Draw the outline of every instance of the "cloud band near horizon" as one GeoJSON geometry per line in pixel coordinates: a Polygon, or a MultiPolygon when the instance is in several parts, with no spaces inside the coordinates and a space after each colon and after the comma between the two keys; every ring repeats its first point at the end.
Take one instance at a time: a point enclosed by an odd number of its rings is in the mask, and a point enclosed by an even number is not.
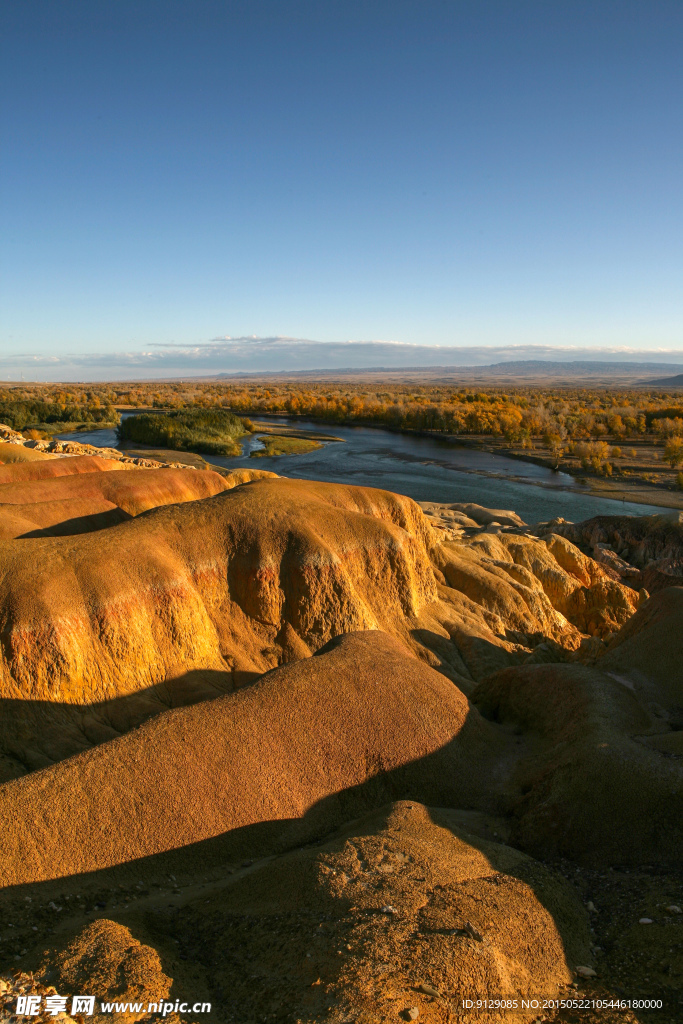
{"type": "Polygon", "coordinates": [[[34,381],[125,380],[245,373],[379,369],[393,370],[438,367],[482,367],[499,363],[527,361],[643,363],[653,368],[683,367],[683,349],[635,349],[624,347],[587,348],[543,345],[473,346],[435,346],[386,341],[359,341],[329,342],[283,337],[225,337],[191,345],[179,343],[154,344],[143,350],[103,354],[67,353],[59,356],[16,354],[0,358],[0,380],[16,380],[21,376],[34,381]]]}

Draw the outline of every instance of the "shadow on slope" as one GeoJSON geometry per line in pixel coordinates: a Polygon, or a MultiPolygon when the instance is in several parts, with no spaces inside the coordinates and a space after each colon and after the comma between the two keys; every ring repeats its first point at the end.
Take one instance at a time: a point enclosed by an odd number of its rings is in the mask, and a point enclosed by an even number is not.
{"type": "MultiPolygon", "coordinates": [[[[589,941],[587,915],[568,883],[524,854],[478,836],[462,826],[458,813],[405,800],[375,808],[314,842],[253,863],[238,862],[220,838],[89,875],[12,889],[1,894],[1,905],[33,936],[32,949],[24,966],[43,971],[61,993],[92,988],[94,977],[117,979],[110,960],[122,957],[121,929],[130,937],[123,947],[151,946],[136,977],[137,990],[156,1000],[160,970],[173,981],[169,999],[211,999],[214,1019],[229,1022],[237,1006],[239,1022],[376,1020],[379,1012],[395,1013],[418,1004],[421,1020],[446,1023],[462,997],[557,996],[577,963],[587,963],[589,941]],[[101,943],[93,958],[93,932],[106,935],[119,928],[113,950],[101,943]]],[[[118,979],[99,998],[135,998],[118,979]]],[[[248,827],[254,833],[241,848],[247,850],[271,823],[248,827]]],[[[479,1019],[494,1021],[510,1018],[506,1010],[479,1019]]],[[[354,801],[336,793],[348,807],[354,801]]],[[[320,821],[320,807],[309,812],[320,821]]]]}
{"type": "Polygon", "coordinates": [[[681,865],[683,834],[683,588],[671,588],[652,597],[621,630],[594,665],[528,665],[504,669],[478,684],[471,695],[474,703],[491,721],[505,724],[539,740],[534,756],[520,760],[515,773],[516,784],[527,794],[515,809],[514,842],[538,856],[562,854],[588,863],[681,865]]]}
{"type": "Polygon", "coordinates": [[[0,835],[0,871],[5,884],[87,871],[188,844],[262,821],[304,817],[309,829],[316,815],[306,813],[317,803],[321,809],[321,830],[334,827],[361,810],[403,795],[441,805],[495,808],[520,741],[484,721],[451,682],[413,657],[390,636],[372,631],[338,637],[317,656],[277,668],[250,686],[222,697],[164,712],[128,733],[0,787],[0,812],[14,827],[0,835]]]}
{"type": "Polygon", "coordinates": [[[191,671],[143,690],[109,700],[87,705],[36,700],[0,699],[0,783],[46,767],[92,747],[125,734],[150,718],[170,709],[188,706],[231,692],[235,687],[260,678],[255,672],[249,680],[240,675],[236,681],[234,673],[204,669],[191,671]]]}
{"type": "Polygon", "coordinates": [[[73,517],[45,528],[32,530],[18,536],[17,540],[45,537],[59,537],[72,536],[80,534],[97,532],[118,524],[131,518],[130,514],[119,508],[115,508],[99,512],[73,517]]]}

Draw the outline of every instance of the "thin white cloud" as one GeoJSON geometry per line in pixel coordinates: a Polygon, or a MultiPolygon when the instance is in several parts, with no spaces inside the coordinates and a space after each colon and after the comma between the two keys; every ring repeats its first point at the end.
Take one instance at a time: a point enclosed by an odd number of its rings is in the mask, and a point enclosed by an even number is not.
{"type": "Polygon", "coordinates": [[[136,379],[240,373],[248,372],[367,369],[388,369],[440,367],[473,367],[533,360],[560,362],[566,361],[640,363],[655,368],[682,367],[683,349],[640,350],[623,346],[596,348],[543,345],[481,346],[426,346],[394,341],[362,340],[327,342],[287,337],[238,337],[222,336],[205,342],[150,344],[143,350],[111,353],[48,355],[15,354],[0,359],[0,378],[17,380],[22,373],[27,380],[81,380],[136,379]]]}

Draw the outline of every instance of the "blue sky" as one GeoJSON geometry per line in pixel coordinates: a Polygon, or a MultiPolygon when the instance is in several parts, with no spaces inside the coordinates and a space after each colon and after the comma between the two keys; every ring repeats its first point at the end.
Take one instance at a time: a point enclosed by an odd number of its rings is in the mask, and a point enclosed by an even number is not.
{"type": "Polygon", "coordinates": [[[325,342],[392,340],[410,347],[542,346],[683,356],[683,4],[658,0],[553,0],[238,2],[203,0],[6,0],[0,11],[1,224],[0,343],[8,372],[16,373],[25,357],[86,364],[148,353],[217,350],[214,338],[284,337],[325,342]]]}

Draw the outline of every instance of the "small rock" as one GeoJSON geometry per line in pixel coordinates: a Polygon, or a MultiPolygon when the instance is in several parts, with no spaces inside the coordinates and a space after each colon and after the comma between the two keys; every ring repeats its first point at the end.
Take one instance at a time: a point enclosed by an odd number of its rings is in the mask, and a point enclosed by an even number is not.
{"type": "Polygon", "coordinates": [[[654,923],[652,919],[645,917],[643,917],[639,919],[639,924],[644,925],[649,925],[653,923],[654,923]]]}
{"type": "Polygon", "coordinates": [[[595,970],[590,967],[586,966],[578,966],[576,969],[576,974],[584,978],[592,978],[597,976],[595,970]]]}
{"type": "Polygon", "coordinates": [[[432,986],[426,983],[421,983],[418,987],[419,991],[427,995],[438,998],[441,998],[441,994],[432,986]]]}
{"type": "Polygon", "coordinates": [[[381,912],[385,914],[394,915],[398,913],[398,912],[394,907],[390,905],[386,905],[381,908],[381,912]]]}
{"type": "Polygon", "coordinates": [[[498,534],[502,533],[502,526],[497,522],[493,521],[484,528],[482,532],[488,534],[498,534]]]}
{"type": "Polygon", "coordinates": [[[592,901],[588,901],[587,906],[588,911],[592,913],[595,913],[597,909],[592,901]]]}
{"type": "Polygon", "coordinates": [[[416,1020],[419,1016],[419,1009],[416,1007],[412,1007],[404,1010],[402,1015],[405,1020],[416,1020]]]}
{"type": "Polygon", "coordinates": [[[677,905],[672,904],[666,907],[666,910],[670,913],[675,914],[679,914],[683,913],[683,910],[677,905]]]}
{"type": "Polygon", "coordinates": [[[477,930],[470,922],[466,922],[464,926],[463,931],[476,941],[481,942],[483,941],[483,937],[482,933],[477,930]]]}

